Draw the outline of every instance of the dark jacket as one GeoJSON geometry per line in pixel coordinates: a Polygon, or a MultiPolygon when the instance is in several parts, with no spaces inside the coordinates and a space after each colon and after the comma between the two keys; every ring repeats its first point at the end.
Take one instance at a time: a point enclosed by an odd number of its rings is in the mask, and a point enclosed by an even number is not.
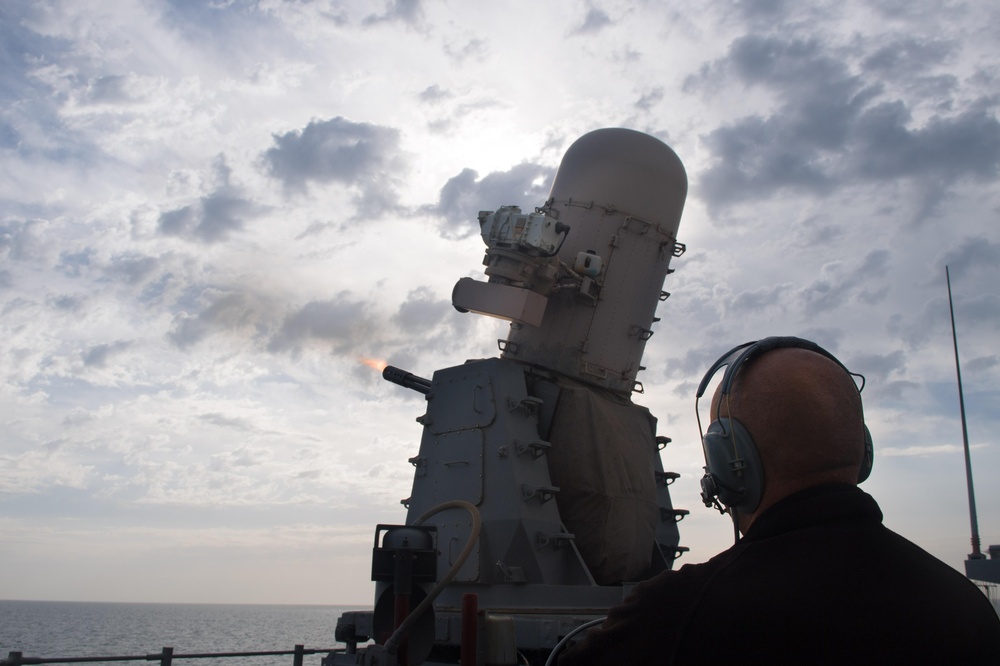
{"type": "Polygon", "coordinates": [[[562,655],[559,666],[590,664],[733,664],[816,663],[861,664],[1000,663],[1000,619],[984,594],[960,573],[883,526],[881,510],[871,497],[852,485],[830,485],[805,490],[782,500],[761,514],[738,544],[706,562],[667,571],[637,586],[621,606],[612,609],[602,628],[562,655]]]}

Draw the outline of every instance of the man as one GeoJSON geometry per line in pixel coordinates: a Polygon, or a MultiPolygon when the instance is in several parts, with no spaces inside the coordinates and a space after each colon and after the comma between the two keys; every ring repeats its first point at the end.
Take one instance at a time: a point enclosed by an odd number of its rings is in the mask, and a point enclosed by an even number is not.
{"type": "Polygon", "coordinates": [[[707,503],[717,491],[744,536],[734,546],[706,562],[667,571],[637,586],[621,606],[612,609],[605,623],[560,658],[560,666],[585,664],[930,663],[1000,663],[1000,619],[985,596],[966,577],[880,524],[883,516],[875,501],[856,486],[870,469],[859,390],[844,366],[821,347],[797,338],[772,338],[737,348],[717,362],[702,383],[701,392],[719,367],[729,366],[711,405],[715,420],[705,437],[707,459],[710,445],[734,451],[739,427],[757,452],[741,449],[720,465],[708,461],[707,503]]]}

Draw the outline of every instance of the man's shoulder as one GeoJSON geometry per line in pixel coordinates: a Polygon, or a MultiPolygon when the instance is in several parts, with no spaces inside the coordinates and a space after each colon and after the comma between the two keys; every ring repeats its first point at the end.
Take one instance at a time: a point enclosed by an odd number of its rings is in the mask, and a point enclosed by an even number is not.
{"type": "Polygon", "coordinates": [[[666,594],[673,600],[692,599],[701,594],[710,586],[713,579],[735,563],[750,544],[741,542],[703,562],[686,564],[675,570],[664,571],[653,577],[634,586],[627,599],[645,599],[651,602],[663,599],[666,594]]]}

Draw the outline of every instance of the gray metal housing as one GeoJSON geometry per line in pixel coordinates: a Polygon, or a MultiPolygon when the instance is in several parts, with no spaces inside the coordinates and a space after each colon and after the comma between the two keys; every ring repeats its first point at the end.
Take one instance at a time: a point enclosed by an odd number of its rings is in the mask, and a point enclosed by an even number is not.
{"type": "Polygon", "coordinates": [[[563,263],[572,266],[579,253],[591,251],[603,259],[602,272],[594,279],[585,278],[579,288],[557,290],[549,296],[543,319],[538,327],[512,322],[508,339],[502,343],[503,357],[541,365],[586,382],[625,393],[633,391],[645,344],[651,335],[657,304],[668,295],[661,290],[672,257],[681,255],[685,247],[675,239],[687,191],[687,176],[681,161],[669,146],[648,135],[625,128],[598,129],[581,137],[568,149],[556,174],[548,201],[542,210],[571,229],[558,255],[563,263]]]}

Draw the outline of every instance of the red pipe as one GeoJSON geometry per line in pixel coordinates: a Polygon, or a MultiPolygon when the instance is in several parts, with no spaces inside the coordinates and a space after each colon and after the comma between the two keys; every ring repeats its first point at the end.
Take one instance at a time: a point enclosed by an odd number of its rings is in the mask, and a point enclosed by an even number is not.
{"type": "MultiPolygon", "coordinates": [[[[398,628],[410,613],[410,594],[396,594],[394,601],[394,620],[393,624],[394,630],[398,628]]],[[[401,638],[397,655],[397,663],[401,666],[408,666],[408,636],[404,634],[401,638]]]]}
{"type": "Polygon", "coordinates": [[[461,635],[460,666],[476,666],[477,644],[478,600],[478,595],[474,593],[465,593],[462,598],[461,635]]]}

